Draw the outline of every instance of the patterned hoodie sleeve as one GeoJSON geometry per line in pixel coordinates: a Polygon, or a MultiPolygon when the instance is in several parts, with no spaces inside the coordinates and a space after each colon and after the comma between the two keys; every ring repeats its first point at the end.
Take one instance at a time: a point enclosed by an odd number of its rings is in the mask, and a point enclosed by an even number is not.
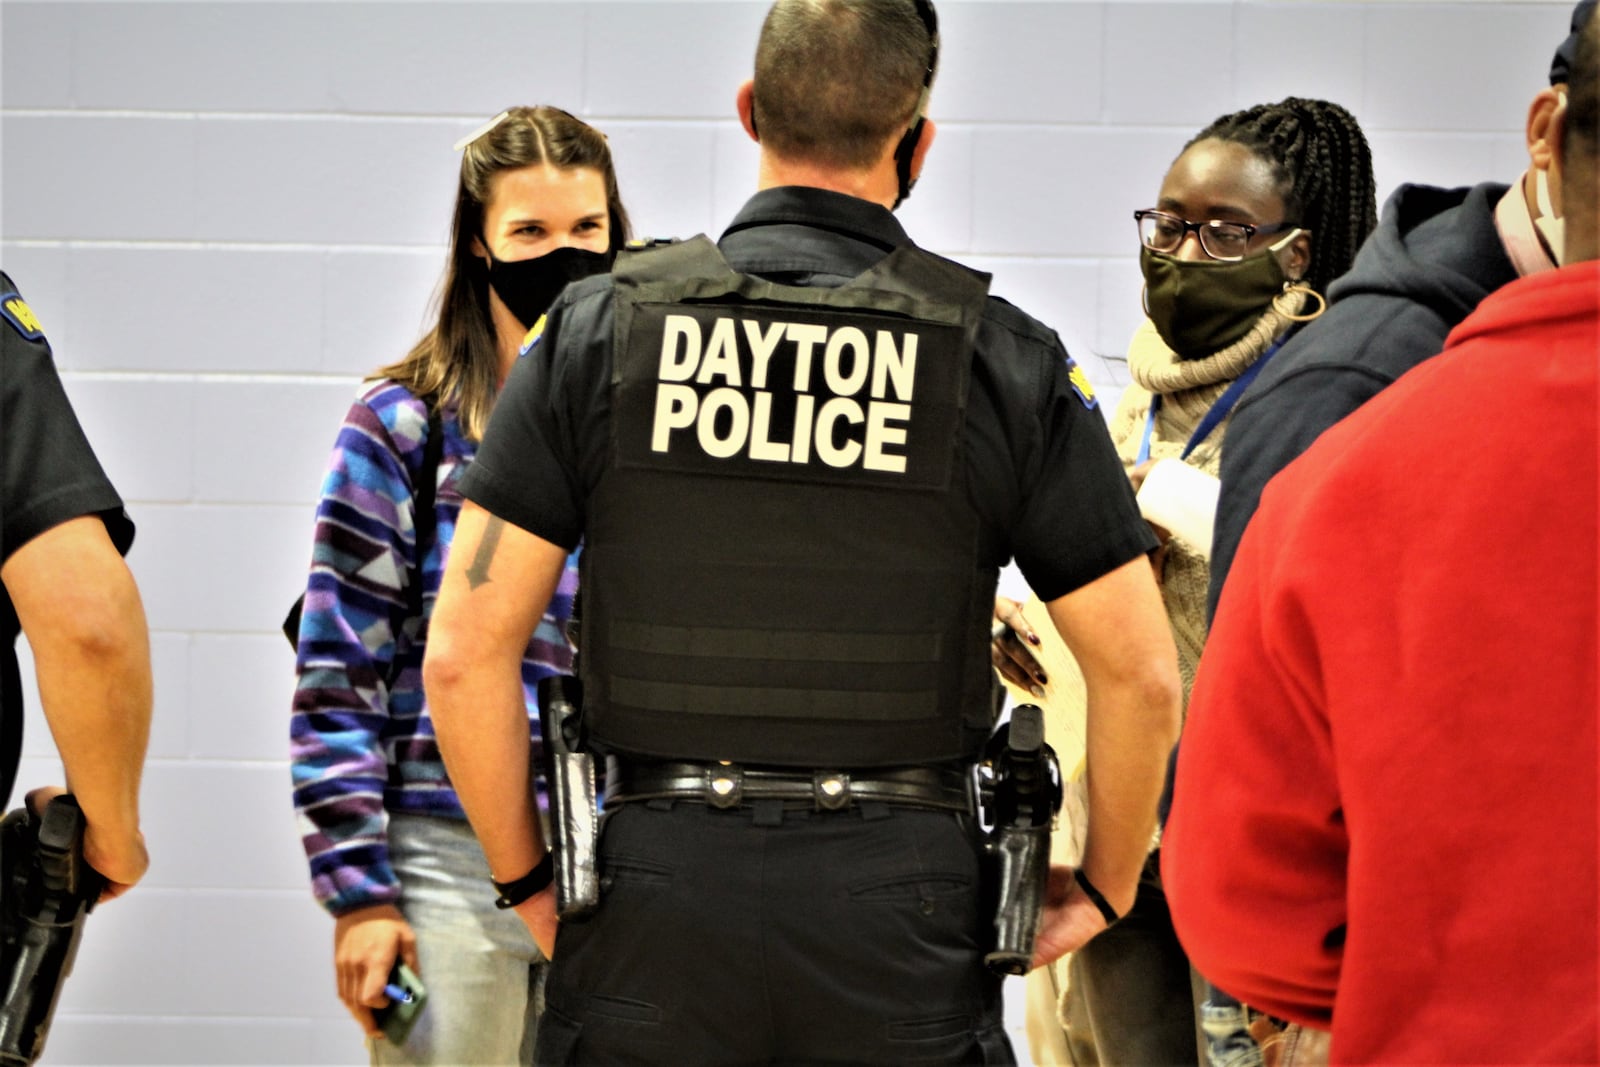
{"type": "Polygon", "coordinates": [[[310,867],[314,895],[334,916],[398,899],[399,885],[388,856],[384,794],[390,773],[385,734],[390,718],[386,680],[397,649],[395,629],[408,608],[404,587],[415,551],[412,467],[420,467],[421,437],[427,431],[424,405],[396,385],[370,389],[351,407],[336,441],[317,509],[312,560],[301,624],[291,725],[291,765],[297,818],[310,867]]]}

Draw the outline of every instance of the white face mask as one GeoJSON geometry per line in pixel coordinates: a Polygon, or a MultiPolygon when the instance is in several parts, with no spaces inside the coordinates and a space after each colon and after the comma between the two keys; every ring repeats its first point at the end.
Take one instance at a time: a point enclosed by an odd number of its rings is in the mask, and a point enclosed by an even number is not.
{"type": "Polygon", "coordinates": [[[1541,215],[1532,221],[1545,240],[1557,265],[1562,265],[1564,257],[1564,218],[1554,213],[1549,192],[1548,171],[1540,168],[1535,174],[1536,200],[1541,215]]]}

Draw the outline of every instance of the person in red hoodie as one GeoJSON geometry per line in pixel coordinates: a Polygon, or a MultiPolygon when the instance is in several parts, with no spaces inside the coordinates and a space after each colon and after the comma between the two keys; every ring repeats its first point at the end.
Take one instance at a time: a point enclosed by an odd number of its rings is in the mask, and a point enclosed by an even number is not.
{"type": "Polygon", "coordinates": [[[1164,845],[1163,877],[1179,938],[1199,970],[1250,1005],[1332,1035],[1324,1053],[1338,1063],[1600,1063],[1600,960],[1597,708],[1597,520],[1600,330],[1600,188],[1595,160],[1600,89],[1600,19],[1590,19],[1579,43],[1556,151],[1566,215],[1563,268],[1515,280],[1487,298],[1450,334],[1442,357],[1422,364],[1329,432],[1271,483],[1244,537],[1198,670],[1164,845]]]}

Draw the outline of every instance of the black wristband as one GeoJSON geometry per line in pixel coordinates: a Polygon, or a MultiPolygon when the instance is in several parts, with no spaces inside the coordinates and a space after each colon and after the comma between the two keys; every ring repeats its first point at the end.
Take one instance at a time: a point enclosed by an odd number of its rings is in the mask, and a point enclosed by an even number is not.
{"type": "Polygon", "coordinates": [[[1076,868],[1074,872],[1075,882],[1083,893],[1096,907],[1101,914],[1108,927],[1118,922],[1121,918],[1103,895],[1093,885],[1087,878],[1081,868],[1076,868]]]}
{"type": "Polygon", "coordinates": [[[525,875],[513,881],[492,883],[499,895],[495,901],[495,907],[502,909],[514,908],[550,885],[554,878],[554,866],[553,855],[547,851],[543,858],[525,875]]]}

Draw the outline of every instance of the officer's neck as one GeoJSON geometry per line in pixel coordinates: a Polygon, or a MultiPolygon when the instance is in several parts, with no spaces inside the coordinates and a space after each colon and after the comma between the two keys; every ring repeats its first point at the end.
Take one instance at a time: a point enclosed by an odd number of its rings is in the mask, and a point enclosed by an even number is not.
{"type": "Polygon", "coordinates": [[[768,151],[762,151],[758,187],[764,189],[785,186],[803,186],[835,192],[865,200],[893,209],[898,194],[898,182],[892,161],[864,170],[849,170],[781,158],[768,151]]]}

